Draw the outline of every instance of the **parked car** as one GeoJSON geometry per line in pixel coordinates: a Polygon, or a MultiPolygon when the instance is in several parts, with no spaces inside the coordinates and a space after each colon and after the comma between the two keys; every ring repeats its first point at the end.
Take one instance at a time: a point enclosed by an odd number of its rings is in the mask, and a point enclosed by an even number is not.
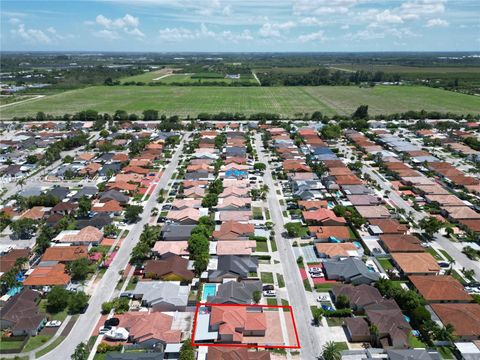
{"type": "Polygon", "coordinates": [[[124,298],[131,298],[129,299],[133,298],[133,294],[129,292],[124,292],[120,294],[119,297],[124,298]]]}
{"type": "Polygon", "coordinates": [[[442,268],[448,268],[450,266],[448,262],[438,262],[438,265],[442,268]]]}
{"type": "Polygon", "coordinates": [[[311,278],[323,278],[324,276],[324,274],[322,273],[312,273],[310,274],[311,278]]]}
{"type": "Polygon", "coordinates": [[[113,317],[112,318],[105,320],[104,325],[106,327],[118,326],[120,322],[119,318],[113,317]]]}
{"type": "Polygon", "coordinates": [[[315,300],[318,302],[323,302],[330,301],[330,297],[327,295],[321,295],[315,300]]]}
{"type": "Polygon", "coordinates": [[[263,296],[266,297],[275,297],[276,295],[276,291],[274,290],[265,290],[267,291],[263,291],[263,296]]]}
{"type": "Polygon", "coordinates": [[[311,273],[321,273],[323,272],[322,268],[316,267],[312,267],[307,270],[311,273]]]}
{"type": "Polygon", "coordinates": [[[144,272],[143,266],[137,267],[139,266],[137,266],[134,271],[133,275],[137,276],[141,276],[145,273],[144,272]]]}
{"type": "Polygon", "coordinates": [[[111,330],[112,330],[112,327],[110,326],[104,326],[100,328],[99,331],[99,335],[102,335],[106,333],[111,330]]]}
{"type": "Polygon", "coordinates": [[[164,204],[162,207],[162,211],[172,210],[170,209],[172,209],[172,205],[170,204],[164,204]]]}
{"type": "Polygon", "coordinates": [[[268,284],[267,285],[263,285],[263,291],[269,291],[274,290],[274,285],[268,284]]]}
{"type": "Polygon", "coordinates": [[[59,327],[62,323],[62,321],[56,320],[51,320],[53,321],[48,321],[45,325],[45,327],[59,327]]]}

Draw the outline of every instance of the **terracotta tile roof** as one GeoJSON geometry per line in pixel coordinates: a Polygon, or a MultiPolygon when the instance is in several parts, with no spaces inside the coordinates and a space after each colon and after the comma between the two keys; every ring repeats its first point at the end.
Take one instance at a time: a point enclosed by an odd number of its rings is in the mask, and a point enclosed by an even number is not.
{"type": "Polygon", "coordinates": [[[196,187],[191,187],[187,189],[184,190],[184,195],[185,197],[200,198],[200,199],[204,197],[206,192],[205,189],[198,186],[194,186],[196,187]]]}
{"type": "Polygon", "coordinates": [[[140,183],[144,178],[144,176],[139,174],[131,173],[129,174],[117,174],[115,177],[115,182],[138,183],[140,183]]]}
{"type": "Polygon", "coordinates": [[[480,219],[480,214],[470,208],[466,206],[461,207],[459,206],[443,206],[445,207],[441,207],[447,212],[450,217],[456,220],[464,219],[469,220],[480,219]]]}
{"type": "Polygon", "coordinates": [[[352,235],[348,226],[309,226],[308,228],[310,232],[318,239],[326,240],[331,237],[335,237],[335,238],[343,240],[350,239],[352,235]]]}
{"type": "Polygon", "coordinates": [[[70,281],[70,276],[66,272],[65,265],[61,263],[57,263],[52,265],[48,264],[49,265],[40,263],[26,279],[23,284],[25,286],[63,286],[67,285],[70,281]]]}
{"type": "Polygon", "coordinates": [[[122,169],[122,172],[127,174],[132,173],[142,175],[146,175],[150,173],[151,171],[145,168],[137,166],[128,165],[122,169]]]}
{"type": "Polygon", "coordinates": [[[176,209],[181,210],[188,208],[200,208],[202,200],[198,199],[175,199],[172,204],[172,208],[176,209]]]}
{"type": "Polygon", "coordinates": [[[473,300],[471,296],[466,292],[463,285],[457,280],[451,276],[425,276],[416,275],[408,277],[418,291],[424,298],[428,302],[452,301],[465,302],[469,302],[473,300]]]}
{"type": "Polygon", "coordinates": [[[54,246],[48,248],[42,256],[41,261],[50,261],[67,262],[76,260],[82,258],[88,258],[88,246],[54,246]]]}
{"type": "Polygon", "coordinates": [[[97,173],[99,169],[103,166],[101,164],[93,162],[88,164],[78,172],[81,174],[84,175],[93,175],[97,173]]]}
{"type": "Polygon", "coordinates": [[[188,241],[157,241],[154,246],[152,250],[160,255],[163,255],[169,253],[175,254],[181,256],[185,255],[189,255],[188,246],[188,241]]]}
{"type": "Polygon", "coordinates": [[[208,181],[206,180],[184,180],[182,183],[182,184],[185,190],[186,189],[193,187],[199,186],[203,186],[208,184],[208,181]]]}
{"type": "Polygon", "coordinates": [[[355,175],[338,175],[340,176],[335,176],[335,182],[339,185],[360,185],[364,183],[355,175]]]}
{"type": "Polygon", "coordinates": [[[130,166],[143,167],[147,167],[151,165],[151,161],[150,159],[140,158],[133,158],[135,159],[131,159],[129,163],[130,166]]]}
{"type": "Polygon", "coordinates": [[[172,254],[164,259],[160,260],[148,260],[145,264],[144,271],[145,269],[145,276],[151,278],[168,278],[171,276],[179,277],[185,280],[192,280],[194,276],[193,272],[187,269],[188,264],[188,260],[176,255],[172,254]]]}
{"type": "Polygon", "coordinates": [[[244,197],[248,195],[249,191],[248,189],[244,188],[239,188],[232,186],[230,187],[224,188],[224,191],[218,196],[221,198],[223,198],[231,196],[235,196],[244,197]]]}
{"type": "Polygon", "coordinates": [[[247,240],[245,241],[221,241],[217,242],[216,252],[218,256],[227,255],[251,255],[255,251],[256,245],[256,241],[252,240],[247,240]]]}
{"type": "Polygon", "coordinates": [[[464,225],[472,231],[477,233],[480,232],[480,221],[476,220],[459,220],[460,223],[464,225]]]}
{"type": "Polygon", "coordinates": [[[95,203],[92,206],[91,211],[99,213],[104,212],[119,212],[123,211],[123,209],[119,202],[115,200],[109,200],[111,201],[95,203]]]}
{"type": "Polygon", "coordinates": [[[63,243],[93,243],[100,242],[103,238],[103,233],[98,229],[92,226],[88,226],[80,230],[67,230],[63,231],[55,237],[53,241],[57,241],[63,243]]]}
{"type": "Polygon", "coordinates": [[[65,202],[60,202],[54,206],[51,210],[52,213],[59,212],[70,212],[74,211],[78,208],[78,204],[77,203],[65,202]]]}
{"type": "Polygon", "coordinates": [[[219,216],[220,221],[224,222],[229,221],[247,221],[251,220],[252,216],[252,211],[250,210],[227,210],[225,211],[220,211],[219,216]]]}
{"type": "Polygon", "coordinates": [[[89,161],[93,159],[96,155],[93,153],[81,153],[76,156],[77,159],[85,161],[89,161]]]}
{"type": "Polygon", "coordinates": [[[214,347],[209,347],[208,354],[208,360],[270,360],[271,358],[269,352],[264,350],[258,351],[250,351],[246,348],[214,347]]]}
{"type": "Polygon", "coordinates": [[[390,255],[396,264],[397,263],[401,270],[406,274],[417,274],[426,273],[436,274],[441,270],[436,260],[428,253],[394,253],[390,255]]]}
{"type": "Polygon", "coordinates": [[[20,215],[20,218],[26,218],[35,220],[39,220],[43,218],[45,215],[50,209],[51,208],[46,208],[42,206],[36,206],[29,209],[25,211],[25,212],[20,215]]]}
{"type": "Polygon", "coordinates": [[[194,221],[196,222],[200,218],[200,214],[199,210],[191,208],[186,208],[188,209],[178,210],[170,210],[167,214],[166,218],[169,219],[179,221],[184,221],[189,219],[194,221]]]}
{"type": "Polygon", "coordinates": [[[109,189],[113,189],[126,191],[130,192],[131,191],[136,191],[138,187],[138,185],[136,184],[131,184],[127,182],[123,181],[114,181],[116,182],[111,182],[107,184],[107,188],[109,189]]]}
{"type": "Polygon", "coordinates": [[[213,232],[213,237],[218,240],[238,240],[239,237],[247,237],[254,234],[255,229],[253,224],[246,224],[240,223],[236,221],[227,221],[222,223],[219,230],[213,232]]]}
{"type": "Polygon", "coordinates": [[[187,172],[195,172],[200,170],[204,170],[207,171],[211,169],[211,168],[212,167],[207,164],[192,164],[187,167],[187,172]]]}
{"type": "Polygon", "coordinates": [[[309,166],[298,160],[285,160],[283,163],[283,169],[288,172],[311,172],[311,168],[309,166]]]}
{"type": "Polygon", "coordinates": [[[117,153],[112,157],[112,161],[123,162],[127,162],[129,159],[128,155],[123,153],[117,153]]]}
{"type": "Polygon", "coordinates": [[[344,166],[345,167],[339,167],[333,168],[328,171],[331,176],[342,176],[353,175],[353,173],[348,167],[344,166]]]}
{"type": "Polygon", "coordinates": [[[129,312],[116,316],[119,318],[120,322],[119,326],[126,328],[135,341],[142,342],[152,339],[159,340],[168,344],[171,343],[175,344],[181,341],[181,330],[172,330],[173,316],[167,315],[160,312],[143,313],[141,312],[129,312]]]}
{"type": "Polygon", "coordinates": [[[322,209],[324,208],[313,211],[304,211],[302,212],[303,216],[306,221],[313,221],[322,223],[325,222],[329,221],[333,221],[337,223],[346,223],[345,219],[342,217],[337,217],[333,211],[328,209],[322,209]]]}
{"type": "Polygon", "coordinates": [[[359,213],[361,216],[367,219],[376,218],[388,218],[391,216],[390,213],[386,207],[382,205],[379,205],[375,206],[355,206],[355,208],[359,213]]]}
{"type": "Polygon", "coordinates": [[[383,243],[389,252],[424,252],[425,249],[420,245],[421,241],[416,237],[412,235],[400,234],[380,234],[380,239],[383,243]]]}
{"type": "Polygon", "coordinates": [[[382,231],[385,234],[402,234],[406,233],[408,229],[406,225],[402,224],[401,223],[394,219],[369,219],[368,222],[372,225],[378,226],[382,231]]]}
{"type": "Polygon", "coordinates": [[[16,260],[23,257],[28,258],[30,257],[31,252],[32,251],[28,248],[24,249],[13,249],[4,255],[0,256],[0,272],[3,273],[7,272],[11,269],[12,269],[15,264],[16,260]]]}
{"type": "Polygon", "coordinates": [[[229,157],[231,158],[227,158],[224,162],[226,166],[227,165],[231,163],[242,164],[246,164],[246,158],[242,157],[229,157]]]}
{"type": "Polygon", "coordinates": [[[315,247],[318,254],[331,258],[334,257],[341,257],[358,256],[358,250],[356,246],[352,243],[347,242],[343,243],[330,243],[315,243],[315,247]]]}
{"type": "Polygon", "coordinates": [[[454,334],[458,336],[473,337],[480,337],[480,304],[432,304],[431,306],[444,325],[449,324],[453,325],[455,330],[454,334]]]}
{"type": "Polygon", "coordinates": [[[234,196],[230,196],[222,199],[221,203],[217,205],[217,208],[220,209],[227,207],[231,207],[242,208],[249,206],[251,203],[251,199],[249,198],[241,198],[234,196]]]}
{"type": "Polygon", "coordinates": [[[235,342],[241,342],[243,339],[243,332],[247,330],[266,330],[266,320],[264,312],[259,313],[247,312],[246,307],[242,306],[216,306],[211,309],[210,325],[217,324],[219,325],[219,335],[232,335],[235,342]]]}
{"type": "Polygon", "coordinates": [[[307,201],[298,201],[298,204],[300,208],[308,211],[310,210],[314,210],[322,208],[327,208],[328,206],[328,201],[324,200],[311,200],[307,201]]]}

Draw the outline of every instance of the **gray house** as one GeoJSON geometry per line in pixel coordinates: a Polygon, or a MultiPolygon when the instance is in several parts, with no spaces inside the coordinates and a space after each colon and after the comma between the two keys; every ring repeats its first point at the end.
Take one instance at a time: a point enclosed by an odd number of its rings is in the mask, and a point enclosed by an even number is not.
{"type": "Polygon", "coordinates": [[[254,292],[258,291],[262,291],[262,282],[259,280],[244,280],[239,282],[235,281],[229,281],[218,286],[217,291],[215,296],[210,296],[207,298],[208,303],[225,304],[251,304],[252,302],[254,292]]]}
{"type": "Polygon", "coordinates": [[[172,223],[166,225],[162,228],[161,235],[162,239],[166,241],[187,241],[190,237],[192,231],[195,225],[186,225],[170,224],[172,223]]]}
{"type": "Polygon", "coordinates": [[[370,284],[376,281],[380,278],[379,274],[369,269],[360,259],[352,258],[347,258],[349,259],[334,261],[328,261],[323,263],[326,276],[329,280],[337,280],[351,283],[356,285],[363,284],[370,284]]]}
{"type": "Polygon", "coordinates": [[[154,311],[185,311],[188,301],[190,287],[181,285],[180,282],[160,281],[141,281],[137,283],[136,287],[132,292],[136,299],[141,299],[143,306],[151,308],[154,311]]]}
{"type": "Polygon", "coordinates": [[[254,257],[246,256],[241,256],[229,255],[227,256],[219,256],[218,259],[217,269],[210,272],[209,276],[209,280],[213,282],[221,282],[225,279],[231,278],[238,279],[247,279],[249,272],[256,272],[258,267],[258,259],[254,257]]]}

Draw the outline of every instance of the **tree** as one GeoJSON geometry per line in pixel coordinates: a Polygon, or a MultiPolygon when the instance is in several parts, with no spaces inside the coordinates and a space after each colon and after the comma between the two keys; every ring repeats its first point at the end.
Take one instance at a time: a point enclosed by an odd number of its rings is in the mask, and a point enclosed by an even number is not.
{"type": "Polygon", "coordinates": [[[434,334],[435,339],[441,341],[448,341],[453,342],[456,338],[454,334],[455,330],[454,326],[452,324],[448,323],[445,327],[439,327],[439,328],[434,334]]]}
{"type": "Polygon", "coordinates": [[[10,226],[10,228],[15,238],[20,239],[28,239],[32,237],[35,232],[37,223],[35,222],[37,221],[27,218],[23,218],[13,222],[10,226]]]}
{"type": "Polygon", "coordinates": [[[69,296],[69,291],[64,288],[59,286],[55,286],[50,291],[47,296],[47,310],[51,313],[57,313],[62,311],[68,306],[69,296]]]}
{"type": "Polygon", "coordinates": [[[87,277],[89,272],[91,272],[91,269],[89,261],[87,258],[80,258],[73,261],[68,264],[68,270],[73,280],[85,280],[87,277]]]}
{"type": "Polygon", "coordinates": [[[435,217],[434,216],[430,216],[424,218],[420,220],[419,225],[420,227],[425,233],[429,238],[432,238],[434,234],[438,232],[444,225],[444,223],[439,220],[435,217]]]}
{"type": "Polygon", "coordinates": [[[324,360],[341,360],[341,354],[336,343],[332,341],[328,341],[323,347],[322,350],[322,356],[324,360]]]}
{"type": "Polygon", "coordinates": [[[316,308],[312,309],[312,313],[314,324],[318,326],[320,324],[323,317],[323,311],[321,308],[315,307],[316,308]]]}
{"type": "Polygon", "coordinates": [[[360,105],[352,115],[352,118],[355,119],[368,119],[368,105],[360,105]]]}
{"type": "Polygon", "coordinates": [[[287,232],[290,237],[301,237],[306,235],[307,234],[307,230],[301,223],[297,222],[292,222],[285,224],[284,227],[287,231],[287,232]]]}
{"type": "Polygon", "coordinates": [[[82,342],[76,346],[74,353],[71,356],[71,360],[87,360],[89,353],[87,346],[84,342],[82,342]]]}
{"type": "Polygon", "coordinates": [[[255,163],[254,165],[254,169],[260,171],[265,171],[266,169],[266,164],[262,163],[255,163]]]}
{"type": "Polygon", "coordinates": [[[143,211],[143,207],[139,205],[127,205],[125,211],[125,220],[129,223],[133,223],[138,221],[140,215],[143,211]]]}
{"type": "Polygon", "coordinates": [[[103,138],[106,138],[110,135],[109,134],[108,130],[104,129],[103,129],[99,132],[99,136],[103,138]]]}
{"type": "Polygon", "coordinates": [[[218,195],[214,193],[209,193],[203,197],[202,202],[202,204],[201,202],[202,207],[210,209],[218,204],[218,195]]]}
{"type": "Polygon", "coordinates": [[[253,301],[257,304],[260,302],[262,295],[261,291],[254,291],[252,297],[253,301]]]}
{"type": "Polygon", "coordinates": [[[343,294],[342,294],[338,296],[336,300],[336,308],[339,309],[344,309],[349,308],[350,305],[349,300],[347,296],[343,294]]]}
{"type": "Polygon", "coordinates": [[[328,140],[331,139],[337,139],[341,137],[342,131],[341,127],[339,125],[333,124],[328,124],[324,126],[323,126],[321,130],[321,133],[322,137],[328,140]]]}
{"type": "Polygon", "coordinates": [[[105,237],[116,236],[117,236],[119,230],[118,229],[114,224],[109,224],[104,227],[103,232],[105,237]]]}
{"type": "Polygon", "coordinates": [[[69,313],[71,314],[75,314],[80,313],[87,307],[89,298],[87,294],[86,294],[82,291],[78,291],[71,294],[70,295],[68,302],[69,313]]]}
{"type": "Polygon", "coordinates": [[[23,187],[26,183],[26,182],[25,178],[20,178],[16,183],[16,185],[20,187],[22,190],[23,188],[23,187]]]}
{"type": "Polygon", "coordinates": [[[40,232],[38,236],[37,237],[35,245],[35,252],[38,254],[43,254],[48,247],[50,247],[51,240],[55,237],[56,234],[54,229],[52,227],[44,225],[40,230],[40,232]]]}
{"type": "Polygon", "coordinates": [[[148,110],[143,111],[143,120],[156,120],[160,117],[158,117],[158,112],[159,111],[150,109],[148,110]]]}
{"type": "Polygon", "coordinates": [[[195,351],[191,344],[191,340],[189,339],[188,339],[181,345],[179,360],[195,360],[195,351]]]}
{"type": "Polygon", "coordinates": [[[379,331],[378,327],[374,324],[371,324],[369,327],[369,331],[371,338],[371,340],[374,346],[378,346],[377,345],[379,341],[379,331]]]}
{"type": "Polygon", "coordinates": [[[77,211],[78,216],[84,218],[88,217],[90,211],[92,206],[92,202],[88,197],[84,196],[83,196],[79,199],[78,204],[78,213],[77,211]]]}
{"type": "Polygon", "coordinates": [[[199,275],[206,270],[209,262],[209,258],[210,256],[208,252],[204,252],[199,255],[196,256],[194,262],[193,266],[194,265],[195,272],[198,276],[199,275]]]}

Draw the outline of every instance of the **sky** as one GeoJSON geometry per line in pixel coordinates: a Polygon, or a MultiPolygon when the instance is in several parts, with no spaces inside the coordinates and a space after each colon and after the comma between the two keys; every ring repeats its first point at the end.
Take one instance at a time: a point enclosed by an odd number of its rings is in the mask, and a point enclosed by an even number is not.
{"type": "Polygon", "coordinates": [[[480,51],[480,0],[267,0],[64,0],[60,1],[38,0],[33,1],[15,0],[0,0],[0,18],[1,22],[0,47],[2,51],[140,51],[163,52],[301,52],[421,51],[480,51]]]}

